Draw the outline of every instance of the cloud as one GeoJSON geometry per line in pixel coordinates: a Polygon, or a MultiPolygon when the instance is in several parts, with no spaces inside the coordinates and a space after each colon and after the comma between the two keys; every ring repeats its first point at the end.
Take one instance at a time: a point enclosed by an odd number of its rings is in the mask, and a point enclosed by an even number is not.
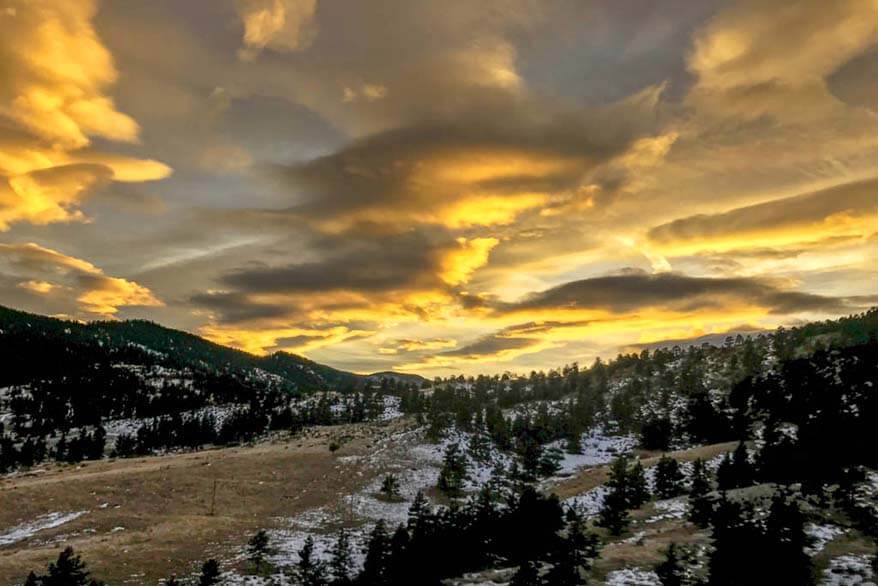
{"type": "Polygon", "coordinates": [[[647,235],[652,243],[669,252],[682,253],[701,250],[720,251],[742,248],[791,246],[797,249],[809,241],[824,241],[831,238],[838,239],[865,238],[878,218],[878,180],[870,179],[733,209],[727,212],[686,217],[652,228],[647,235]]]}
{"type": "Polygon", "coordinates": [[[456,239],[460,247],[456,249],[452,249],[442,258],[440,278],[451,286],[464,284],[469,280],[473,272],[487,263],[490,252],[499,242],[496,238],[476,238],[468,240],[463,237],[456,239]]]}
{"type": "Polygon", "coordinates": [[[138,140],[139,126],[132,118],[118,111],[107,91],[115,82],[118,75],[109,52],[98,37],[92,23],[97,10],[95,2],[88,0],[39,0],[31,2],[12,0],[0,18],[5,25],[0,44],[0,65],[4,79],[0,94],[0,231],[7,231],[12,223],[25,222],[41,225],[59,222],[84,221],[85,217],[78,207],[95,189],[112,181],[145,181],[166,178],[171,169],[160,162],[103,153],[88,148],[93,137],[130,143],[138,140]]]}
{"type": "Polygon", "coordinates": [[[11,9],[2,17],[6,24],[0,46],[0,60],[4,68],[4,83],[0,92],[0,115],[16,122],[47,141],[65,148],[79,148],[89,145],[89,135],[97,135],[113,140],[136,141],[139,129],[135,121],[117,110],[112,100],[103,92],[118,79],[111,55],[100,41],[91,22],[97,10],[96,2],[89,0],[11,0],[11,9]]]}
{"type": "Polygon", "coordinates": [[[872,0],[844,0],[828,3],[818,0],[808,0],[790,4],[781,0],[738,0],[731,7],[717,15],[697,35],[688,62],[689,68],[699,78],[689,98],[697,105],[725,115],[757,117],[767,114],[782,118],[822,115],[835,108],[834,100],[827,89],[826,78],[842,65],[878,41],[878,7],[872,0]]]}
{"type": "Polygon", "coordinates": [[[243,41],[245,46],[239,54],[245,60],[252,59],[260,51],[266,49],[283,52],[306,49],[312,42],[316,33],[316,28],[313,22],[317,7],[317,0],[237,0],[236,6],[244,27],[243,41]]]}
{"type": "Polygon", "coordinates": [[[498,241],[489,238],[451,239],[446,235],[423,232],[409,232],[390,236],[365,236],[342,239],[322,237],[310,245],[317,250],[324,246],[320,259],[285,265],[257,265],[230,271],[218,278],[218,289],[193,295],[191,301],[209,312],[212,321],[201,331],[216,340],[222,339],[251,350],[259,346],[264,352],[274,348],[280,338],[290,338],[288,330],[298,328],[297,324],[307,323],[309,335],[316,337],[319,331],[336,332],[330,340],[338,340],[341,326],[348,332],[374,332],[392,323],[428,319],[451,310],[455,287],[463,286],[487,260],[490,250],[498,241]],[[242,344],[247,332],[252,332],[252,339],[242,344]]]}
{"type": "Polygon", "coordinates": [[[598,312],[621,313],[659,309],[681,312],[728,307],[758,307],[775,314],[790,314],[805,311],[841,311],[846,307],[842,299],[789,290],[768,279],[695,277],[672,273],[649,274],[633,270],[622,274],[578,280],[530,295],[518,302],[498,304],[496,309],[503,313],[520,313],[544,311],[565,312],[598,312]]]}
{"type": "Polygon", "coordinates": [[[586,198],[593,202],[592,194],[579,188],[597,182],[611,189],[667,152],[674,137],[651,137],[656,128],[656,109],[662,88],[651,88],[623,101],[603,108],[565,108],[546,102],[495,103],[493,107],[456,115],[454,119],[426,121],[379,133],[354,142],[332,154],[290,167],[284,176],[297,200],[285,213],[329,233],[340,233],[368,226],[386,231],[404,231],[414,224],[442,226],[453,229],[511,224],[523,213],[586,198]]]}
{"type": "Polygon", "coordinates": [[[54,307],[56,313],[110,317],[116,314],[121,307],[136,306],[161,306],[162,302],[147,288],[133,281],[105,275],[102,270],[89,262],[34,243],[0,243],[0,288],[4,299],[17,300],[25,306],[54,307]]]}
{"type": "Polygon", "coordinates": [[[458,344],[456,340],[445,338],[435,338],[431,339],[402,339],[388,340],[381,345],[378,350],[379,354],[386,355],[396,355],[400,353],[422,352],[425,351],[438,350],[455,347],[458,344]]]}

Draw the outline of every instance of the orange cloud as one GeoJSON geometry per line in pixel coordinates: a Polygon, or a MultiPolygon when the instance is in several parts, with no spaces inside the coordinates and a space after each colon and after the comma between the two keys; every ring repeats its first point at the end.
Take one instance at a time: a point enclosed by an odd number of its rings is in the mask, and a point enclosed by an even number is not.
{"type": "Polygon", "coordinates": [[[457,239],[459,249],[453,249],[446,254],[441,263],[440,274],[441,279],[450,285],[454,286],[466,283],[473,272],[487,263],[490,252],[500,241],[495,238],[481,238],[467,239],[462,237],[457,239]]]}
{"type": "Polygon", "coordinates": [[[18,244],[0,244],[0,275],[17,281],[17,287],[68,308],[62,313],[71,315],[82,313],[110,317],[116,314],[121,307],[134,306],[162,306],[163,304],[148,288],[127,279],[105,275],[102,270],[89,262],[34,243],[18,244]]]}
{"type": "Polygon", "coordinates": [[[159,162],[84,150],[95,136],[115,141],[136,142],[140,128],[133,119],[117,110],[107,91],[118,78],[112,57],[98,37],[91,22],[97,10],[92,0],[10,0],[11,4],[0,17],[5,26],[0,42],[0,66],[4,73],[4,82],[0,89],[0,121],[5,123],[0,131],[0,232],[16,222],[44,224],[85,220],[77,206],[97,187],[111,181],[144,181],[162,179],[170,174],[170,168],[159,162]]]}

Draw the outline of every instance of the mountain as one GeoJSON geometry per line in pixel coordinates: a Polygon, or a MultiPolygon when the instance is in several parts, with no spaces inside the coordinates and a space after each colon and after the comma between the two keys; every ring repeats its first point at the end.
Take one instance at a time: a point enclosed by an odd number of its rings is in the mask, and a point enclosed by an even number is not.
{"type": "Polygon", "coordinates": [[[407,373],[401,373],[393,371],[381,371],[365,375],[366,379],[372,382],[380,382],[384,380],[389,380],[397,383],[412,384],[419,386],[427,382],[427,379],[420,375],[407,373]]]}
{"type": "Polygon", "coordinates": [[[0,355],[16,357],[0,371],[0,387],[26,383],[31,380],[75,370],[90,362],[105,361],[143,366],[159,366],[174,370],[209,371],[249,377],[264,378],[266,374],[288,389],[301,391],[328,388],[352,387],[364,380],[360,375],[340,370],[285,352],[277,352],[268,356],[258,356],[211,342],[193,334],[164,327],[145,320],[103,321],[83,323],[32,314],[0,306],[0,355]]]}

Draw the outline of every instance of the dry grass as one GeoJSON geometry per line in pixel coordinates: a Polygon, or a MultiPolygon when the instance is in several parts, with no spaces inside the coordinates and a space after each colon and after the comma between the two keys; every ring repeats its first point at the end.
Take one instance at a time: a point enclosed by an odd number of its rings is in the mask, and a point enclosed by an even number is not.
{"type": "Polygon", "coordinates": [[[0,549],[0,584],[12,584],[23,580],[29,570],[45,568],[63,546],[70,545],[83,555],[95,575],[113,584],[128,582],[152,584],[172,573],[187,574],[209,556],[227,557],[259,528],[276,526],[280,519],[314,507],[337,503],[341,495],[356,491],[372,477],[357,474],[356,465],[342,465],[336,460],[342,456],[367,453],[378,439],[409,424],[399,420],[387,426],[352,425],[307,430],[307,434],[294,437],[278,437],[256,445],[163,456],[88,463],[78,467],[56,467],[39,474],[34,473],[0,480],[0,531],[51,512],[89,511],[84,516],[54,529],[41,530],[35,536],[0,549]],[[335,455],[328,452],[328,441],[345,436],[351,437],[335,455]],[[214,483],[216,483],[215,514],[210,514],[214,483]]]}

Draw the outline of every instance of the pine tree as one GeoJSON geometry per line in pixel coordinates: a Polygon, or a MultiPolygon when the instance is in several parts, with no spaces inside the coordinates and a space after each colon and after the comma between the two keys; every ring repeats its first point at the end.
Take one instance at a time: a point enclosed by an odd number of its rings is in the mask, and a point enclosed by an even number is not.
{"type": "Polygon", "coordinates": [[[745,487],[753,485],[756,476],[754,467],[750,460],[749,452],[744,442],[741,440],[732,455],[733,477],[735,479],[736,487],[745,487]]]}
{"type": "Polygon", "coordinates": [[[731,455],[727,453],[721,462],[717,470],[717,482],[720,490],[728,490],[750,486],[752,485],[755,479],[755,470],[749,459],[749,454],[745,444],[742,440],[731,455]]]}
{"type": "Polygon", "coordinates": [[[513,576],[509,586],[541,586],[541,582],[536,565],[531,561],[523,561],[513,576]]]}
{"type": "Polygon", "coordinates": [[[627,484],[626,497],[629,508],[638,508],[650,499],[650,495],[644,469],[638,458],[631,467],[627,475],[627,484]]]}
{"type": "Polygon", "coordinates": [[[396,476],[392,474],[389,474],[384,477],[380,490],[381,495],[388,500],[396,500],[400,498],[399,486],[399,482],[396,476]]]}
{"type": "Polygon", "coordinates": [[[391,583],[401,585],[408,584],[413,582],[418,573],[418,569],[412,560],[412,556],[410,550],[411,539],[408,531],[404,525],[400,524],[391,538],[391,544],[390,548],[391,552],[390,562],[391,568],[391,583]]]}
{"type": "Polygon", "coordinates": [[[384,521],[380,519],[371,532],[367,546],[363,569],[359,578],[362,583],[373,585],[380,585],[389,583],[389,570],[391,550],[390,541],[384,521]]]}
{"type": "Polygon", "coordinates": [[[59,555],[56,562],[50,564],[48,568],[48,572],[47,576],[39,578],[44,586],[97,586],[103,583],[90,578],[90,572],[86,569],[86,565],[71,547],[66,547],[59,555]]]}
{"type": "Polygon", "coordinates": [[[735,481],[731,453],[726,453],[721,460],[717,468],[716,475],[718,490],[730,490],[735,488],[735,481]]]}
{"type": "Polygon", "coordinates": [[[550,448],[543,450],[539,460],[538,470],[540,475],[544,477],[550,477],[557,473],[562,468],[560,463],[563,459],[563,454],[560,449],[551,446],[550,448]]]}
{"type": "Polygon", "coordinates": [[[708,471],[703,460],[698,459],[693,462],[689,500],[690,505],[688,517],[695,525],[704,528],[708,526],[711,515],[713,511],[713,504],[708,496],[712,489],[709,476],[708,471]]]}
{"type": "Polygon", "coordinates": [[[684,487],[683,485],[684,477],[676,460],[663,454],[656,466],[655,477],[655,492],[657,497],[663,499],[669,499],[678,496],[684,492],[684,487]]]}
{"type": "Polygon", "coordinates": [[[407,529],[412,539],[422,539],[431,533],[433,528],[434,520],[432,509],[422,491],[418,491],[409,509],[407,524],[407,529]]]}
{"type": "Polygon", "coordinates": [[[810,542],[805,532],[805,518],[796,502],[783,491],[777,490],[773,496],[765,527],[767,541],[769,550],[765,556],[773,562],[767,570],[770,574],[765,577],[770,580],[773,573],[775,583],[783,583],[793,585],[809,585],[814,583],[813,568],[810,557],[803,551],[810,542]]]}
{"type": "Polygon", "coordinates": [[[467,464],[465,456],[461,453],[459,443],[454,443],[449,445],[445,452],[443,461],[443,465],[440,471],[438,482],[438,487],[441,491],[450,496],[457,496],[462,493],[463,487],[468,475],[467,464]]]}
{"type": "MultiPolygon", "coordinates": [[[[575,416],[571,416],[567,422],[567,428],[565,434],[565,450],[571,454],[582,454],[582,426],[579,421],[575,416]]],[[[573,406],[571,406],[571,411],[573,410],[573,406]]]]}
{"type": "Polygon", "coordinates": [[[661,582],[662,586],[683,586],[686,575],[686,569],[682,558],[679,554],[677,544],[671,543],[667,550],[665,559],[655,567],[655,571],[661,582]]]}
{"type": "Polygon", "coordinates": [[[268,534],[263,530],[259,530],[248,542],[248,559],[254,564],[257,574],[261,571],[263,562],[268,553],[269,539],[268,534]]]}
{"type": "Polygon", "coordinates": [[[304,586],[322,586],[326,584],[323,564],[315,558],[314,550],[315,546],[313,538],[309,535],[299,553],[299,560],[296,567],[296,574],[300,583],[304,586]]]}
{"type": "Polygon", "coordinates": [[[605,498],[599,513],[597,524],[607,529],[611,535],[621,535],[628,527],[630,523],[630,517],[628,513],[628,502],[623,492],[617,489],[612,489],[605,498]]]}
{"type": "Polygon", "coordinates": [[[106,444],[106,432],[102,426],[99,424],[91,436],[87,452],[87,459],[96,460],[103,458],[106,444]]]}
{"type": "Polygon", "coordinates": [[[566,536],[549,553],[552,566],[546,576],[545,583],[554,586],[578,586],[586,583],[583,577],[583,572],[587,572],[590,568],[593,560],[598,556],[598,537],[592,533],[586,534],[583,529],[582,520],[573,512],[571,520],[568,526],[566,536]]]}
{"type": "Polygon", "coordinates": [[[202,565],[201,574],[198,583],[199,586],[213,586],[219,583],[220,571],[218,562],[214,559],[209,559],[202,565]]]}
{"type": "Polygon", "coordinates": [[[329,573],[332,579],[331,584],[334,586],[346,586],[352,583],[351,578],[353,567],[353,557],[349,534],[345,529],[341,529],[338,534],[338,538],[332,549],[329,565],[329,573]]]}

